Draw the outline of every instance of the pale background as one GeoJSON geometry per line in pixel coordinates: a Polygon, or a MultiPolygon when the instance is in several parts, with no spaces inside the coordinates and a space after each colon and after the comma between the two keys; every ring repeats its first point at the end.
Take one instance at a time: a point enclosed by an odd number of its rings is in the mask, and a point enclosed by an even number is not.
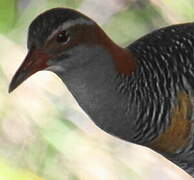
{"type": "Polygon", "coordinates": [[[0,107],[0,180],[113,180],[187,180],[192,179],[188,175],[171,163],[159,155],[146,148],[128,143],[111,136],[107,134],[94,125],[79,107],[59,78],[53,73],[44,71],[36,74],[26,81],[17,89],[12,94],[8,94],[7,90],[11,78],[26,55],[26,35],[28,26],[32,20],[41,12],[52,7],[68,7],[77,9],[91,17],[101,25],[106,32],[115,42],[124,47],[137,38],[157,28],[171,24],[194,21],[194,0],[30,0],[0,0],[0,107]]]}

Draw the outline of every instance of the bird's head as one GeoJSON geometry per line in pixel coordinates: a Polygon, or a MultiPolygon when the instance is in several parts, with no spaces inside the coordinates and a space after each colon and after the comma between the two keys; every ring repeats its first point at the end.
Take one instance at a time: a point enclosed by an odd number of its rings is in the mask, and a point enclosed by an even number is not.
{"type": "Polygon", "coordinates": [[[28,35],[28,40],[27,44],[28,48],[28,52],[23,62],[15,74],[12,80],[9,88],[9,92],[13,91],[16,87],[20,85],[22,82],[33,74],[41,70],[64,71],[72,66],[80,66],[81,63],[84,63],[82,52],[80,47],[89,47],[96,44],[99,44],[102,38],[97,36],[103,32],[95,22],[86,16],[76,11],[71,9],[61,8],[56,8],[47,11],[41,14],[36,18],[34,19],[29,28],[28,35]],[[80,61],[78,62],[74,60],[75,56],[80,56],[80,61]]]}
{"type": "MultiPolygon", "coordinates": [[[[70,71],[74,68],[81,67],[86,64],[87,61],[91,61],[95,58],[89,58],[92,52],[91,51],[92,47],[100,47],[106,49],[110,54],[115,63],[117,70],[122,73],[126,74],[130,74],[133,70],[135,66],[134,62],[130,60],[131,57],[129,52],[121,48],[112,42],[99,26],[92,20],[86,16],[76,11],[71,9],[61,8],[54,8],[43,13],[34,19],[29,28],[28,35],[28,40],[27,44],[28,48],[28,52],[23,62],[15,74],[10,84],[9,88],[9,92],[13,91],[16,88],[25,80],[33,74],[41,70],[49,70],[54,72],[58,72],[60,71],[65,72],[70,71]]],[[[92,56],[99,56],[99,53],[93,53],[92,56]]]]}

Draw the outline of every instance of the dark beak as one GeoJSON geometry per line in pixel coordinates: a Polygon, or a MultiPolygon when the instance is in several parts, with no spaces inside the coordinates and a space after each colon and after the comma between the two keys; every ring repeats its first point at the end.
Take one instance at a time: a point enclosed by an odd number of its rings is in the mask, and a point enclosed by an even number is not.
{"type": "Polygon", "coordinates": [[[12,79],[12,80],[9,87],[9,93],[11,92],[19,86],[22,82],[35,73],[48,67],[47,63],[49,58],[49,56],[41,50],[30,50],[25,58],[23,62],[17,71],[12,79]]]}

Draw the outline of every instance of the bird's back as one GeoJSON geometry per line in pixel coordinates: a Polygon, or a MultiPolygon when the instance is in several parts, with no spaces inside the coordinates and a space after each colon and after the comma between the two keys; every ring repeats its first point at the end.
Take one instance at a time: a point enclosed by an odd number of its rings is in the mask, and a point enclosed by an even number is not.
{"type": "Polygon", "coordinates": [[[137,143],[143,144],[163,154],[187,171],[194,175],[194,113],[193,109],[194,105],[194,23],[174,25],[157,30],[139,39],[127,47],[133,54],[139,66],[132,78],[132,86],[131,90],[139,103],[139,115],[137,121],[137,127],[139,130],[135,137],[137,143]]]}

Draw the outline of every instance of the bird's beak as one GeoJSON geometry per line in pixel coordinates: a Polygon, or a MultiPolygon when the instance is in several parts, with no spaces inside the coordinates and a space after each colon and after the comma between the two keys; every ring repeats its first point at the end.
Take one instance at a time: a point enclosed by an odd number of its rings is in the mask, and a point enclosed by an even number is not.
{"type": "Polygon", "coordinates": [[[17,71],[12,79],[12,80],[9,87],[9,93],[11,92],[19,86],[22,82],[35,73],[48,67],[47,63],[50,57],[45,52],[44,54],[43,50],[30,50],[25,58],[23,62],[17,71]]]}

